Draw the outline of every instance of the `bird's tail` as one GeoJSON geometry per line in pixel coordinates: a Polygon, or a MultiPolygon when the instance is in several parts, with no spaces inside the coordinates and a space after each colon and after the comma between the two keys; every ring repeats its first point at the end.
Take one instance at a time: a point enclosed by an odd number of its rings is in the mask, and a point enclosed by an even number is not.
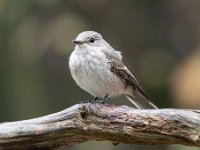
{"type": "Polygon", "coordinates": [[[142,97],[140,96],[139,98],[133,95],[125,95],[125,96],[136,108],[141,109],[158,109],[158,107],[157,107],[148,99],[144,97],[142,97]]]}

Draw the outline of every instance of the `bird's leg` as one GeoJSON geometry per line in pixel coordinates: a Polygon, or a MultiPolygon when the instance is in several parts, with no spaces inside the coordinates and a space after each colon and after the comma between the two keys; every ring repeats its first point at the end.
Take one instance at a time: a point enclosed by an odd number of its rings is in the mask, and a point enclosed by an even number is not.
{"type": "Polygon", "coordinates": [[[103,99],[103,104],[108,98],[108,93],[103,99]]]}
{"type": "Polygon", "coordinates": [[[81,101],[81,103],[87,103],[94,102],[99,98],[97,97],[92,98],[94,99],[89,100],[81,101]]]}
{"type": "Polygon", "coordinates": [[[94,101],[95,102],[100,103],[104,104],[104,103],[107,99],[108,98],[108,94],[101,99],[102,100],[94,101]]]}
{"type": "Polygon", "coordinates": [[[90,102],[94,102],[97,101],[98,97],[94,97],[90,102]]]}
{"type": "Polygon", "coordinates": [[[97,99],[100,97],[95,97],[91,100],[83,101],[80,103],[104,103],[107,98],[108,98],[108,93],[106,96],[99,100],[97,99]]]}

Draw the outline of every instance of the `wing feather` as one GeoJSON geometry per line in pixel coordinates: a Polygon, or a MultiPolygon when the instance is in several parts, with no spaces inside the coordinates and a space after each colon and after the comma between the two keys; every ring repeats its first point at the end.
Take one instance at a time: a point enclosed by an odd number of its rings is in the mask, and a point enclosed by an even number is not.
{"type": "Polygon", "coordinates": [[[146,95],[136,79],[128,69],[123,63],[123,62],[115,60],[116,59],[110,59],[111,69],[111,71],[121,78],[122,79],[129,85],[132,85],[133,88],[137,90],[147,99],[149,99],[146,95]]]}
{"type": "Polygon", "coordinates": [[[123,63],[123,62],[113,59],[110,59],[111,68],[110,68],[113,73],[124,81],[127,85],[131,85],[133,88],[135,96],[133,95],[126,96],[130,102],[132,102],[135,106],[135,107],[140,109],[144,108],[157,109],[157,108],[149,99],[144,92],[136,79],[128,69],[123,63]],[[137,97],[138,96],[140,97],[137,97]]]}

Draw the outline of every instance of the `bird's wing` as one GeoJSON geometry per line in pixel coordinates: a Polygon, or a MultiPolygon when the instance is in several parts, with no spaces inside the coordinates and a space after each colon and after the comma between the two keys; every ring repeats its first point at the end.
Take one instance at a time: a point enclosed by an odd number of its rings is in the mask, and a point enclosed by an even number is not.
{"type": "Polygon", "coordinates": [[[130,102],[131,102],[137,107],[135,108],[144,109],[142,108],[151,109],[157,109],[157,108],[149,99],[144,92],[136,79],[128,69],[123,63],[124,62],[120,61],[114,59],[108,58],[111,66],[111,68],[110,68],[113,73],[124,81],[127,85],[131,85],[135,91],[134,91],[133,95],[126,95],[126,96],[130,102]]]}
{"type": "Polygon", "coordinates": [[[148,99],[148,98],[141,87],[136,79],[128,69],[123,63],[123,62],[113,59],[109,58],[109,61],[111,65],[111,71],[116,75],[126,82],[127,84],[132,86],[133,88],[137,90],[147,99],[148,99]]]}
{"type": "Polygon", "coordinates": [[[116,59],[114,60],[122,61],[122,56],[120,51],[118,51],[114,50],[110,45],[110,47],[105,49],[106,48],[101,48],[100,51],[105,54],[105,56],[111,59],[116,59]]]}

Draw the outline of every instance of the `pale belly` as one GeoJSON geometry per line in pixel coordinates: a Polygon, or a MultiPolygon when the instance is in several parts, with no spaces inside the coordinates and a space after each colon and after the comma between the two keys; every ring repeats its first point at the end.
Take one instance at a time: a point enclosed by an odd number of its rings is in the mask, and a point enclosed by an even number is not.
{"type": "Polygon", "coordinates": [[[117,96],[122,94],[126,94],[126,89],[125,85],[122,80],[117,77],[117,76],[110,71],[110,67],[108,63],[101,61],[98,60],[98,58],[88,58],[86,57],[82,58],[82,56],[75,57],[72,55],[70,59],[70,63],[69,64],[71,72],[73,78],[80,87],[95,97],[102,97],[102,98],[108,95],[108,97],[117,96]]]}

